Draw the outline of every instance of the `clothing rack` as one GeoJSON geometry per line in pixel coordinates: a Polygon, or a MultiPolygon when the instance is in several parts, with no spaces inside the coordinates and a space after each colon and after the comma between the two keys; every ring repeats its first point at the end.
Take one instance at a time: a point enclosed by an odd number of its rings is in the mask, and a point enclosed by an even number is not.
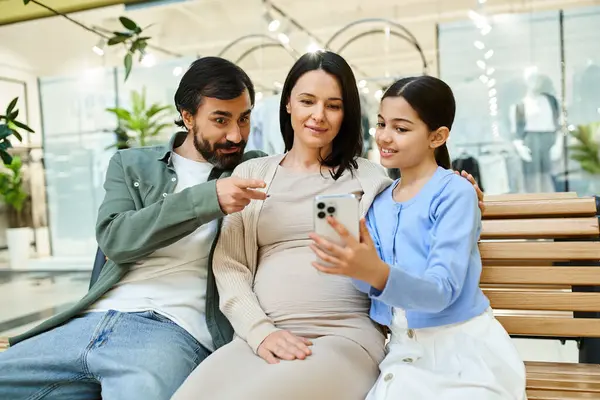
{"type": "Polygon", "coordinates": [[[477,149],[477,154],[492,153],[488,151],[484,152],[483,149],[487,147],[488,148],[500,147],[499,153],[506,152],[509,145],[507,142],[495,141],[488,141],[486,142],[462,143],[457,144],[453,144],[450,146],[458,149],[475,148],[477,149]]]}

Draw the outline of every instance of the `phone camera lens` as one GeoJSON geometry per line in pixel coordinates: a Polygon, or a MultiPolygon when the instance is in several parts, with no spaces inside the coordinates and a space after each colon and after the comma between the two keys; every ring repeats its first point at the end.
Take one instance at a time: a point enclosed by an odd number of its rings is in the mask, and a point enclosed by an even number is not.
{"type": "Polygon", "coordinates": [[[317,214],[318,218],[323,219],[326,217],[326,216],[325,212],[322,211],[317,214]]]}
{"type": "Polygon", "coordinates": [[[321,202],[320,201],[317,205],[317,208],[321,210],[325,208],[325,204],[321,202]]]}
{"type": "Polygon", "coordinates": [[[333,207],[328,207],[327,210],[328,213],[331,214],[335,213],[335,208],[333,207]]]}

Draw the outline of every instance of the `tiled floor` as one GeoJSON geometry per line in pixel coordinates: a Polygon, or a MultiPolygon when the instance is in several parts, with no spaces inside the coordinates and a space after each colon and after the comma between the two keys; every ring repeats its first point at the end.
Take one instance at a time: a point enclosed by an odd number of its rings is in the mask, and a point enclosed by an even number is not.
{"type": "MultiPolygon", "coordinates": [[[[43,273],[0,271],[0,337],[12,336],[23,332],[47,318],[64,309],[82,297],[86,292],[88,287],[90,272],[67,272],[59,273],[43,272],[43,273]]],[[[577,362],[578,358],[578,351],[575,341],[569,341],[564,345],[554,340],[542,340],[514,339],[520,353],[525,360],[538,361],[577,362]]]]}
{"type": "Polygon", "coordinates": [[[34,273],[26,272],[0,271],[0,336],[10,336],[20,333],[64,309],[82,297],[86,292],[88,287],[90,272],[57,273],[45,272],[34,273]]]}

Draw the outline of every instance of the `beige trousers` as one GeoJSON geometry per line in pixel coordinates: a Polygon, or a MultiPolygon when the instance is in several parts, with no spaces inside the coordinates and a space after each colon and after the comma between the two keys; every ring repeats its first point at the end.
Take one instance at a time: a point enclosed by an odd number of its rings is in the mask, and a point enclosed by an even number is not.
{"type": "Polygon", "coordinates": [[[364,349],[356,343],[346,338],[335,336],[325,336],[313,340],[312,355],[305,360],[282,361],[278,364],[271,365],[253,353],[245,341],[236,338],[229,344],[218,350],[201,363],[173,396],[171,400],[339,400],[363,400],[375,382],[379,373],[378,366],[364,349]]]}

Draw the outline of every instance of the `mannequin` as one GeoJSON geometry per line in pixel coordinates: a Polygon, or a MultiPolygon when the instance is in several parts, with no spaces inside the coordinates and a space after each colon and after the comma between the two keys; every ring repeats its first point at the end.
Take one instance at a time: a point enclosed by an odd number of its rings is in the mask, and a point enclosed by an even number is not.
{"type": "Polygon", "coordinates": [[[573,79],[573,103],[569,111],[569,119],[570,123],[579,124],[584,124],[596,122],[600,120],[600,92],[598,89],[600,86],[600,64],[590,59],[583,70],[575,73],[573,79]]]}
{"type": "Polygon", "coordinates": [[[513,142],[516,151],[523,162],[523,167],[525,190],[530,193],[549,192],[556,191],[552,178],[552,164],[558,162],[562,154],[562,136],[560,130],[559,117],[560,113],[558,100],[551,94],[544,90],[546,79],[535,70],[531,70],[526,73],[525,80],[527,92],[523,99],[517,104],[512,105],[510,112],[511,132],[515,138],[513,142]]]}

